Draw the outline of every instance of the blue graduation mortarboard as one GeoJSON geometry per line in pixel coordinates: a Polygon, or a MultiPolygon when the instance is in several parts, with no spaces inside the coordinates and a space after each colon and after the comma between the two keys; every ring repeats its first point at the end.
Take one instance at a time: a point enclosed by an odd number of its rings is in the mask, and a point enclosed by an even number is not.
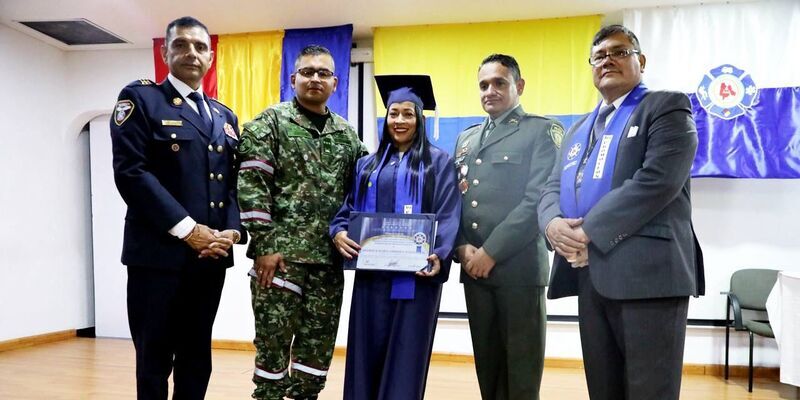
{"type": "Polygon", "coordinates": [[[414,103],[424,110],[436,110],[436,105],[431,80],[429,76],[425,75],[382,75],[380,76],[374,76],[385,107],[398,102],[410,101],[414,103]]]}

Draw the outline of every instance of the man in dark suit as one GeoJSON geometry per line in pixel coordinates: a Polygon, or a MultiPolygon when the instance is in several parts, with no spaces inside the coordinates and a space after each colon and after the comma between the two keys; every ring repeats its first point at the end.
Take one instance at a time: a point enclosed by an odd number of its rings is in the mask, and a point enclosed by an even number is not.
{"type": "Polygon", "coordinates": [[[591,399],[669,400],[679,398],[689,296],[703,295],[704,289],[702,255],[691,224],[690,171],[697,145],[697,134],[688,97],[681,93],[648,91],[641,82],[646,61],[635,35],[622,25],[612,25],[601,29],[594,38],[589,61],[592,66],[594,84],[604,99],[593,112],[576,123],[565,137],[553,171],[543,191],[539,205],[539,226],[556,252],[548,298],[578,295],[580,330],[587,383],[591,399]]]}
{"type": "Polygon", "coordinates": [[[136,353],[137,390],[139,399],[166,399],[168,394],[168,376],[174,372],[173,399],[203,399],[211,372],[211,333],[223,286],[226,268],[233,265],[231,246],[241,238],[240,221],[236,190],[236,149],[238,145],[237,120],[233,112],[217,101],[204,95],[201,82],[213,59],[207,27],[192,17],[183,17],[168,24],[162,56],[170,71],[168,78],[158,85],[146,79],[133,82],[121,91],[111,119],[114,176],[117,187],[128,208],[126,217],[122,258],[128,273],[128,318],[136,353]]]}
{"type": "Polygon", "coordinates": [[[546,317],[544,291],[548,275],[547,252],[543,238],[534,228],[537,219],[536,208],[541,187],[552,169],[557,147],[563,135],[563,127],[554,120],[526,113],[519,104],[519,96],[523,93],[524,84],[517,61],[512,56],[493,54],[482,61],[478,74],[481,103],[488,116],[483,123],[468,128],[459,135],[454,154],[462,197],[462,212],[456,252],[461,267],[476,367],[482,398],[487,400],[520,399],[538,399],[544,359],[546,317]]]}

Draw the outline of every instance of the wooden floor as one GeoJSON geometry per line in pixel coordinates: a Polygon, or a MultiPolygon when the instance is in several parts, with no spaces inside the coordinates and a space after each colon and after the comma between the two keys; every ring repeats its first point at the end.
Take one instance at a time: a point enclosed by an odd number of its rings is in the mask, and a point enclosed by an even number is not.
{"type": "MultiPolygon", "coordinates": [[[[135,399],[134,354],[132,343],[126,340],[74,338],[69,340],[10,351],[0,352],[0,400],[42,399],[135,399]]],[[[753,394],[747,393],[747,378],[733,378],[727,382],[720,377],[700,375],[686,375],[683,379],[681,400],[798,399],[796,388],[772,381],[757,378],[753,394]]],[[[251,351],[214,350],[214,368],[207,399],[250,399],[253,356],[251,351]]],[[[442,399],[475,400],[480,398],[472,364],[456,362],[436,362],[431,366],[426,398],[436,400],[442,399]]],[[[571,400],[588,399],[587,392],[582,370],[571,368],[546,368],[540,397],[544,399],[571,400]]],[[[344,358],[336,357],[331,368],[327,386],[319,399],[330,400],[340,399],[343,384],[344,358]]]]}

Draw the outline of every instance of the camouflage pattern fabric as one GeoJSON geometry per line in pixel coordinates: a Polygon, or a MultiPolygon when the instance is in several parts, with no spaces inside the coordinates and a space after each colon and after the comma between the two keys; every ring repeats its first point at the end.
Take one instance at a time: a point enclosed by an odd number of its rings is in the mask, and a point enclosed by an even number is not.
{"type": "Polygon", "coordinates": [[[334,250],[328,234],[329,222],[342,204],[357,159],[367,152],[350,125],[341,117],[332,113],[322,132],[315,138],[316,129],[292,101],[270,107],[244,126],[239,149],[242,159],[238,182],[240,206],[243,224],[252,237],[247,253],[250,258],[265,254],[281,253],[285,260],[304,263],[331,264],[334,250]]]}
{"type": "Polygon", "coordinates": [[[342,299],[343,273],[340,266],[334,264],[334,251],[328,232],[329,223],[343,202],[356,161],[367,152],[353,129],[342,117],[332,113],[322,132],[318,132],[311,121],[300,112],[294,100],[270,107],[244,126],[239,146],[241,161],[238,183],[242,223],[251,236],[247,254],[249,258],[281,252],[287,265],[287,273],[277,272],[270,288],[261,288],[253,279],[251,283],[252,303],[255,318],[257,355],[253,381],[257,385],[252,397],[258,399],[313,398],[324,386],[334,347],[342,299]]]}
{"type": "Polygon", "coordinates": [[[333,354],[340,313],[344,280],[342,269],[333,266],[287,263],[287,273],[277,271],[275,281],[280,282],[284,287],[261,288],[253,277],[251,281],[252,303],[256,324],[256,368],[253,381],[257,385],[252,398],[268,400],[282,399],[286,396],[297,399],[315,396],[323,389],[333,354]]]}

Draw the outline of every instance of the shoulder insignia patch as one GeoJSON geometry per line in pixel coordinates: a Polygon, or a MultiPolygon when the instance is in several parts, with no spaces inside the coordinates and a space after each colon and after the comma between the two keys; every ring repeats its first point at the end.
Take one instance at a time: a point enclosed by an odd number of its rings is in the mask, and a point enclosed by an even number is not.
{"type": "Polygon", "coordinates": [[[553,123],[549,130],[549,134],[556,148],[560,149],[564,134],[564,130],[561,125],[557,124],[558,123],[553,123]]]}
{"type": "Polygon", "coordinates": [[[130,116],[135,107],[134,103],[129,100],[121,100],[117,102],[114,108],[114,121],[117,126],[121,126],[130,116]]]}
{"type": "Polygon", "coordinates": [[[238,141],[239,140],[234,129],[233,128],[231,124],[227,123],[225,123],[223,128],[226,135],[231,138],[238,141]]]}
{"type": "Polygon", "coordinates": [[[142,85],[153,85],[154,83],[154,82],[148,79],[139,79],[139,83],[142,85]]]}

